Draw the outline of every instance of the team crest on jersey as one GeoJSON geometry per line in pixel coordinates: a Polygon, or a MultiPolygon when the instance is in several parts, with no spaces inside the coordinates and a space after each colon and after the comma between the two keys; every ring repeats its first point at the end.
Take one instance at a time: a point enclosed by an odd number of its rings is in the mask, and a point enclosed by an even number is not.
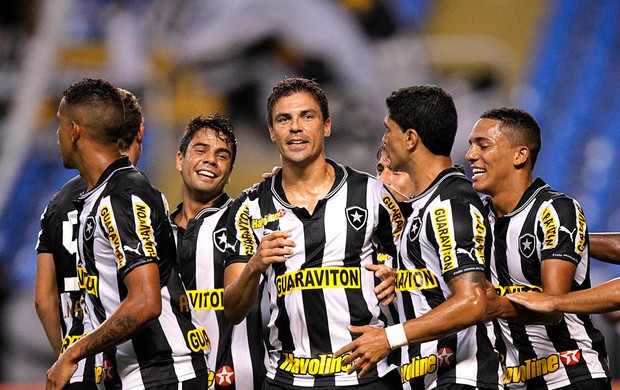
{"type": "Polygon", "coordinates": [[[225,387],[233,384],[235,380],[235,374],[232,368],[228,366],[221,366],[217,371],[215,375],[215,380],[217,385],[225,387]]]}
{"type": "Polygon", "coordinates": [[[349,223],[355,230],[359,230],[366,224],[367,216],[367,210],[358,206],[354,206],[346,209],[346,213],[347,219],[349,223]]]}
{"type": "Polygon", "coordinates": [[[95,219],[93,216],[89,216],[86,221],[84,233],[84,238],[85,240],[89,240],[93,237],[95,229],[95,219]]]}
{"type": "Polygon", "coordinates": [[[225,227],[220,229],[213,232],[213,242],[216,248],[221,252],[225,252],[227,245],[227,238],[226,231],[225,227]]]}
{"type": "Polygon", "coordinates": [[[530,258],[533,254],[535,249],[535,239],[532,234],[526,233],[519,237],[519,250],[522,256],[526,258],[530,258]]]}
{"type": "Polygon", "coordinates": [[[568,366],[578,364],[581,359],[581,351],[582,350],[578,349],[576,350],[572,350],[560,352],[560,359],[565,366],[568,366]]]}
{"type": "Polygon", "coordinates": [[[422,222],[420,218],[419,217],[415,217],[412,221],[410,230],[409,230],[408,234],[409,240],[413,242],[414,241],[418,238],[420,233],[422,222]]]}

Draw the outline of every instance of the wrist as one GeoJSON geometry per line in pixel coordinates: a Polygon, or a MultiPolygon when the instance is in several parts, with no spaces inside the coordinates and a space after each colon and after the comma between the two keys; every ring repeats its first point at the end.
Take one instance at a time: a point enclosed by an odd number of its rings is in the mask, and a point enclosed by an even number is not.
{"type": "Polygon", "coordinates": [[[395,325],[389,326],[385,328],[385,331],[389,346],[393,350],[409,344],[404,328],[404,325],[401,323],[395,325]]]}

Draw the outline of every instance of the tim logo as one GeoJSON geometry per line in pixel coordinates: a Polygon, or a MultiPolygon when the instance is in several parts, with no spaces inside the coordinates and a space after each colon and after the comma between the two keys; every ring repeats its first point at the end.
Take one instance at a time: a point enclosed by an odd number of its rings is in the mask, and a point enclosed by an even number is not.
{"type": "Polygon", "coordinates": [[[366,223],[367,217],[367,210],[362,208],[358,206],[354,206],[346,209],[346,213],[347,219],[349,223],[354,229],[359,231],[366,223]]]}
{"type": "Polygon", "coordinates": [[[580,362],[581,360],[581,350],[579,349],[577,350],[572,350],[560,352],[560,359],[563,363],[565,366],[569,366],[574,365],[580,362]]]}
{"type": "Polygon", "coordinates": [[[220,229],[213,232],[213,242],[216,248],[221,252],[225,252],[227,244],[227,238],[226,231],[225,227],[220,229]]]}
{"type": "Polygon", "coordinates": [[[420,218],[419,217],[415,217],[412,221],[408,235],[409,240],[412,242],[418,239],[420,232],[422,224],[422,222],[420,218]]]}
{"type": "Polygon", "coordinates": [[[535,240],[533,235],[528,233],[523,235],[519,238],[519,250],[522,256],[526,257],[524,258],[529,258],[533,255],[535,247],[535,240]]]}

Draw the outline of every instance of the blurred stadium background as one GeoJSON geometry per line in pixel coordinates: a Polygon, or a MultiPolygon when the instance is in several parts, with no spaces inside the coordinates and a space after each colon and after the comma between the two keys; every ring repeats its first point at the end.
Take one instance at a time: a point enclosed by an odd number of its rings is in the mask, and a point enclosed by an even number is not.
{"type": "MultiPolygon", "coordinates": [[[[35,246],[40,216],[52,194],[77,172],[63,169],[57,150],[55,112],[63,89],[83,77],[104,78],[135,93],[142,103],[147,132],[143,157],[138,165],[167,196],[172,207],[180,201],[180,181],[173,164],[182,129],[192,116],[217,112],[232,118],[239,142],[239,154],[228,192],[233,197],[278,163],[277,151],[270,145],[266,130],[265,103],[271,87],[285,76],[303,76],[318,79],[327,91],[332,113],[333,135],[327,142],[329,157],[367,171],[374,171],[375,152],[383,132],[384,99],[393,89],[414,84],[437,84],[453,94],[459,114],[459,132],[453,153],[454,160],[463,165],[468,135],[479,114],[489,108],[507,105],[522,107],[532,113],[543,129],[543,150],[535,171],[555,188],[579,199],[585,210],[591,231],[620,231],[618,155],[620,142],[620,4],[617,0],[233,0],[4,0],[0,8],[0,362],[0,388],[41,388],[46,369],[55,361],[34,311],[33,290],[36,261],[35,246]]],[[[615,378],[620,378],[620,315],[596,316],[597,325],[605,332],[615,378]]],[[[594,285],[620,275],[620,267],[592,261],[592,277],[594,285]]]]}

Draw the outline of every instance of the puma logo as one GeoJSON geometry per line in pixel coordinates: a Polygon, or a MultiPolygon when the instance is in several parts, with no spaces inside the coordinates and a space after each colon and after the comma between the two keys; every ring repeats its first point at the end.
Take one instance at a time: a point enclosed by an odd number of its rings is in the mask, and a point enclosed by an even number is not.
{"type": "Polygon", "coordinates": [[[136,248],[135,249],[127,245],[124,245],[123,248],[126,251],[133,252],[139,255],[141,254],[138,249],[140,245],[141,244],[137,244],[136,248]]]}

